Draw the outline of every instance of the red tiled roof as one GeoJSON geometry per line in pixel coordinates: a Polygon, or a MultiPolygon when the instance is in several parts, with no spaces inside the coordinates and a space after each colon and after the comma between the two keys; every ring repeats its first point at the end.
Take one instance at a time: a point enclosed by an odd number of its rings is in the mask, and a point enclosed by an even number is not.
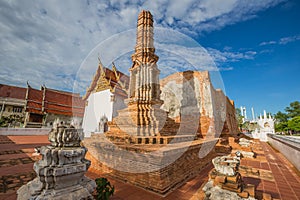
{"type": "Polygon", "coordinates": [[[29,86],[28,88],[23,88],[19,87],[0,84],[0,97],[7,98],[13,98],[23,100],[25,101],[27,89],[28,89],[28,94],[26,104],[26,112],[29,112],[39,114],[44,114],[44,112],[49,113],[66,115],[71,116],[78,116],[83,117],[85,104],[84,100],[81,98],[79,93],[75,93],[57,90],[42,87],[41,90],[35,89],[29,86]],[[44,89],[45,91],[45,98],[43,101],[44,89]],[[44,110],[42,109],[44,104],[44,110]]]}
{"type": "Polygon", "coordinates": [[[5,97],[9,98],[13,98],[23,100],[25,100],[26,92],[26,88],[24,88],[13,86],[8,85],[0,84],[0,97],[7,98],[5,97]]]}
{"type": "Polygon", "coordinates": [[[70,116],[76,116],[83,117],[84,111],[84,107],[85,103],[82,99],[79,94],[74,94],[74,93],[56,90],[50,89],[44,87],[40,90],[34,89],[30,87],[28,89],[28,96],[26,108],[26,111],[29,112],[41,114],[46,113],[58,114],[70,116]]]}
{"type": "Polygon", "coordinates": [[[36,113],[39,114],[43,114],[42,111],[43,91],[35,89],[30,87],[28,87],[28,92],[26,108],[26,112],[36,113]]]}
{"type": "Polygon", "coordinates": [[[63,92],[46,88],[45,97],[45,101],[44,99],[45,105],[45,112],[50,113],[60,114],[67,115],[81,116],[82,118],[84,111],[84,102],[78,94],[63,92]]]}

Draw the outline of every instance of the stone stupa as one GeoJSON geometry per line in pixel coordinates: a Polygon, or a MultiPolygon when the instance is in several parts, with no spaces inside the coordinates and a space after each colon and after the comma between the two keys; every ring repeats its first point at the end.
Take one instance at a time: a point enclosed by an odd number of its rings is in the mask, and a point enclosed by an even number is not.
{"type": "Polygon", "coordinates": [[[85,176],[86,172],[90,166],[91,162],[85,158],[88,149],[80,145],[83,135],[82,129],[77,129],[73,126],[67,127],[62,123],[61,124],[58,120],[54,123],[53,128],[49,134],[49,140],[52,144],[48,146],[43,146],[38,150],[42,156],[42,159],[34,163],[34,171],[38,174],[36,178],[20,188],[17,192],[18,196],[18,200],[38,199],[42,200],[51,199],[94,199],[91,193],[93,192],[96,186],[95,181],[85,176]]]}

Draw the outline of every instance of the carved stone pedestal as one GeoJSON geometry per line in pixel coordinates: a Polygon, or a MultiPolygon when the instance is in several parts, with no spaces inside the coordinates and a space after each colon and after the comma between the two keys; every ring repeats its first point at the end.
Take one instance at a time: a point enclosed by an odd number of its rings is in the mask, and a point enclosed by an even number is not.
{"type": "Polygon", "coordinates": [[[32,181],[23,186],[17,191],[19,200],[36,199],[65,199],[63,200],[72,199],[93,199],[92,193],[96,186],[95,182],[84,175],[92,163],[84,158],[88,150],[84,147],[80,147],[80,143],[83,133],[73,127],[67,128],[64,126],[57,126],[49,133],[49,140],[52,144],[49,146],[42,146],[39,151],[42,155],[42,159],[34,163],[34,169],[38,176],[32,181]]]}

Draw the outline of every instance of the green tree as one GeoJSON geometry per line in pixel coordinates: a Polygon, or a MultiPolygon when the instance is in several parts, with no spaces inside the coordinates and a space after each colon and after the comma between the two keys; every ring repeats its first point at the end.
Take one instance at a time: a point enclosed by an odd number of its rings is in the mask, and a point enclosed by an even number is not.
{"type": "Polygon", "coordinates": [[[278,132],[286,132],[288,129],[288,122],[278,122],[280,123],[275,123],[275,131],[278,132]]]}
{"type": "Polygon", "coordinates": [[[283,113],[280,111],[276,113],[275,116],[274,116],[278,123],[283,122],[287,122],[288,120],[288,115],[285,113],[283,113]]]}
{"type": "Polygon", "coordinates": [[[236,118],[238,122],[239,128],[242,129],[243,123],[243,118],[245,118],[241,115],[241,111],[240,108],[236,108],[235,111],[236,109],[236,118]]]}
{"type": "Polygon", "coordinates": [[[290,102],[290,106],[285,108],[285,112],[286,111],[288,116],[290,119],[296,117],[296,116],[300,116],[300,103],[299,101],[295,101],[291,103],[290,102]]]}
{"type": "Polygon", "coordinates": [[[7,126],[16,127],[20,127],[20,126],[24,121],[24,116],[22,115],[18,115],[12,114],[8,116],[2,116],[0,120],[0,127],[9,127],[7,126]]]}
{"type": "Polygon", "coordinates": [[[280,112],[280,111],[276,113],[275,118],[276,119],[275,126],[275,131],[278,132],[286,132],[290,130],[293,132],[298,132],[300,131],[299,127],[300,129],[300,103],[299,101],[295,101],[290,103],[290,106],[286,107],[285,109],[286,113],[280,112]]]}
{"type": "Polygon", "coordinates": [[[289,120],[287,124],[288,124],[288,129],[293,131],[295,132],[299,132],[300,130],[300,116],[297,116],[295,117],[290,120],[289,120]]]}

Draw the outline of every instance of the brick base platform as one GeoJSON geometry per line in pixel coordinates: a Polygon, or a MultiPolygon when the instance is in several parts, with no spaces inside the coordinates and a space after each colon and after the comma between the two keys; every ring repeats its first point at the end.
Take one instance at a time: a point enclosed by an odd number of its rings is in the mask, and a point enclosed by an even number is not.
{"type": "Polygon", "coordinates": [[[190,179],[199,174],[204,167],[211,163],[211,159],[217,156],[213,148],[209,154],[203,158],[199,158],[199,151],[205,141],[197,140],[190,142],[183,142],[175,144],[170,144],[160,148],[156,145],[135,145],[124,144],[117,146],[105,140],[105,137],[99,136],[97,139],[96,137],[84,140],[84,144],[89,150],[89,155],[95,158],[91,160],[98,160],[97,164],[92,162],[92,167],[97,169],[105,173],[109,173],[110,176],[119,180],[130,183],[137,186],[164,196],[169,192],[176,189],[190,179]]]}

